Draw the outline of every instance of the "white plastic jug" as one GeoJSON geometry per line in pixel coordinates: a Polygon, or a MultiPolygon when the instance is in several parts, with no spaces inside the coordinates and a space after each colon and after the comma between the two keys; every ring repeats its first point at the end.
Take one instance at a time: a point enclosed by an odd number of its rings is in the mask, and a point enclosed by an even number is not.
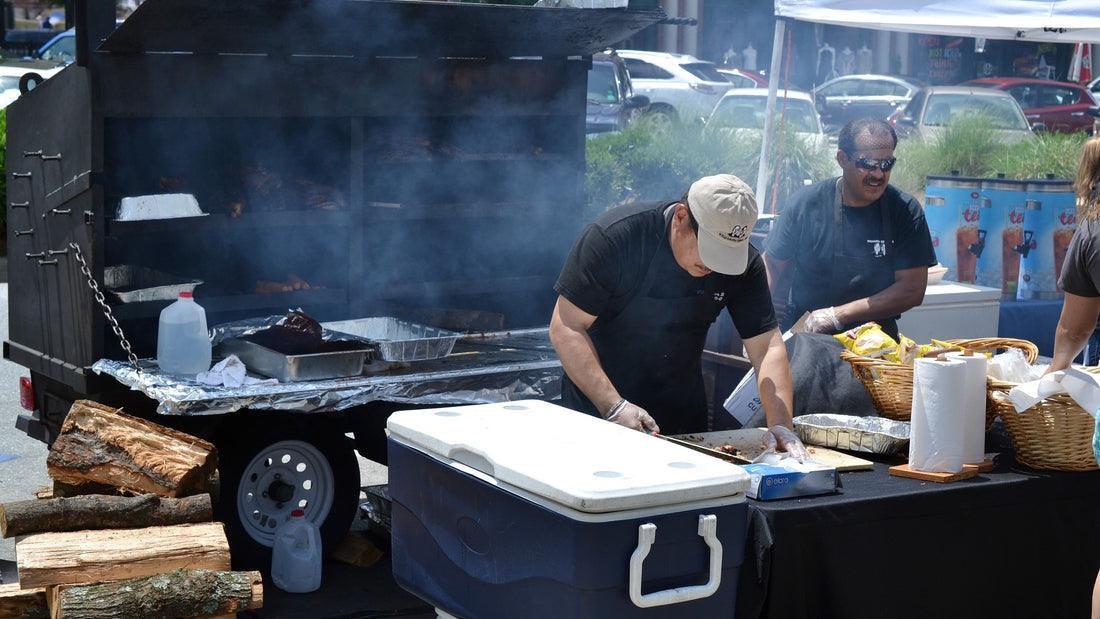
{"type": "Polygon", "coordinates": [[[290,519],[283,523],[276,529],[272,555],[271,579],[275,585],[286,592],[295,593],[305,593],[314,591],[321,586],[322,562],[320,533],[316,524],[305,519],[303,510],[292,510],[290,519]]]}
{"type": "Polygon", "coordinates": [[[160,312],[157,345],[157,361],[161,370],[170,374],[194,378],[196,374],[210,369],[212,357],[212,349],[207,327],[205,311],[194,300],[191,292],[181,292],[177,300],[160,312]]]}

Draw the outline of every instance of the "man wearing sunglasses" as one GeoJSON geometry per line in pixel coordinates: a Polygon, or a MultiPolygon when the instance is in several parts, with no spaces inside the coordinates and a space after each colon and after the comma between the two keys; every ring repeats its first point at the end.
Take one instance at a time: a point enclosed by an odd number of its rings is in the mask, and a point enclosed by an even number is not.
{"type": "Polygon", "coordinates": [[[788,198],[767,237],[765,259],[774,301],[784,329],[792,327],[797,320],[808,312],[803,324],[807,332],[835,334],[870,321],[878,323],[886,333],[898,340],[897,320],[901,313],[922,303],[927,282],[927,269],[937,261],[920,201],[889,184],[897,138],[893,128],[883,120],[867,117],[851,121],[839,132],[836,158],[843,175],[804,187],[788,198]]]}

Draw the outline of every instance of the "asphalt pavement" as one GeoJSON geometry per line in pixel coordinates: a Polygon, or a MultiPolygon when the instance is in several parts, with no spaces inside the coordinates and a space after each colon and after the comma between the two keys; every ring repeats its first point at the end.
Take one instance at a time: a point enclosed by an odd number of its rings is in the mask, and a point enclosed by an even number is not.
{"type": "MultiPolygon", "coordinates": [[[[406,617],[412,619],[435,619],[436,614],[429,604],[400,588],[393,579],[389,550],[389,541],[378,527],[363,516],[353,523],[352,532],[373,542],[383,553],[381,559],[367,567],[354,566],[327,559],[324,564],[321,589],[307,594],[288,594],[265,581],[263,608],[239,615],[253,619],[363,619],[379,617],[406,617]]],[[[36,491],[52,486],[46,467],[47,448],[45,444],[30,438],[15,428],[15,419],[22,410],[19,400],[19,377],[28,375],[27,369],[0,357],[0,503],[34,499],[36,491]]],[[[0,539],[0,582],[11,583],[18,581],[15,546],[15,539],[0,539]]],[[[387,471],[385,466],[360,458],[361,483],[365,487],[386,483],[387,471]]],[[[0,281],[0,337],[7,339],[9,290],[7,281],[0,281]]],[[[6,264],[0,264],[0,280],[6,280],[6,264]]]]}

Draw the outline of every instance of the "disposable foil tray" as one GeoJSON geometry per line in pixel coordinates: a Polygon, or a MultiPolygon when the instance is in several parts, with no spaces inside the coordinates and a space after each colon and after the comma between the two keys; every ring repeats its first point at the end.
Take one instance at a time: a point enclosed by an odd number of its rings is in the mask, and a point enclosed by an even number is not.
{"type": "Polygon", "coordinates": [[[796,431],[802,442],[825,447],[849,451],[882,454],[895,454],[907,448],[910,436],[910,426],[908,422],[892,420],[884,417],[865,417],[820,413],[798,416],[793,420],[796,431]]]}
{"type": "Polygon", "coordinates": [[[235,354],[244,363],[248,370],[286,382],[293,382],[357,376],[361,374],[371,351],[368,344],[344,342],[322,342],[316,352],[288,354],[251,340],[247,337],[225,339],[219,344],[218,353],[225,356],[235,354]]]}
{"type": "Polygon", "coordinates": [[[149,195],[126,197],[121,199],[116,218],[121,221],[127,221],[205,216],[193,194],[156,194],[149,195]]]}
{"type": "Polygon", "coordinates": [[[370,317],[359,319],[321,323],[324,329],[368,340],[377,347],[377,353],[385,362],[406,362],[435,359],[447,356],[451,352],[459,334],[451,331],[409,322],[391,317],[370,317]]]}
{"type": "Polygon", "coordinates": [[[104,268],[104,286],[123,303],[130,303],[167,300],[175,300],[181,292],[191,292],[203,280],[183,278],[145,267],[139,267],[131,265],[119,265],[104,268]]]}

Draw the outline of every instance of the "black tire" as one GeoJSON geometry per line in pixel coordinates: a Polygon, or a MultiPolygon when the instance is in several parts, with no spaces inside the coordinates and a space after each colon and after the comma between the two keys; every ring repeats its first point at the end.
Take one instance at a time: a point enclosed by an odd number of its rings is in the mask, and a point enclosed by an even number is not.
{"type": "Polygon", "coordinates": [[[221,492],[215,507],[215,517],[225,524],[234,569],[262,570],[266,573],[270,568],[271,550],[277,525],[285,521],[293,509],[303,509],[306,519],[317,524],[320,530],[324,555],[329,554],[348,532],[358,507],[360,487],[359,469],[352,441],[333,425],[316,415],[245,414],[225,425],[214,440],[219,452],[221,492]]]}

